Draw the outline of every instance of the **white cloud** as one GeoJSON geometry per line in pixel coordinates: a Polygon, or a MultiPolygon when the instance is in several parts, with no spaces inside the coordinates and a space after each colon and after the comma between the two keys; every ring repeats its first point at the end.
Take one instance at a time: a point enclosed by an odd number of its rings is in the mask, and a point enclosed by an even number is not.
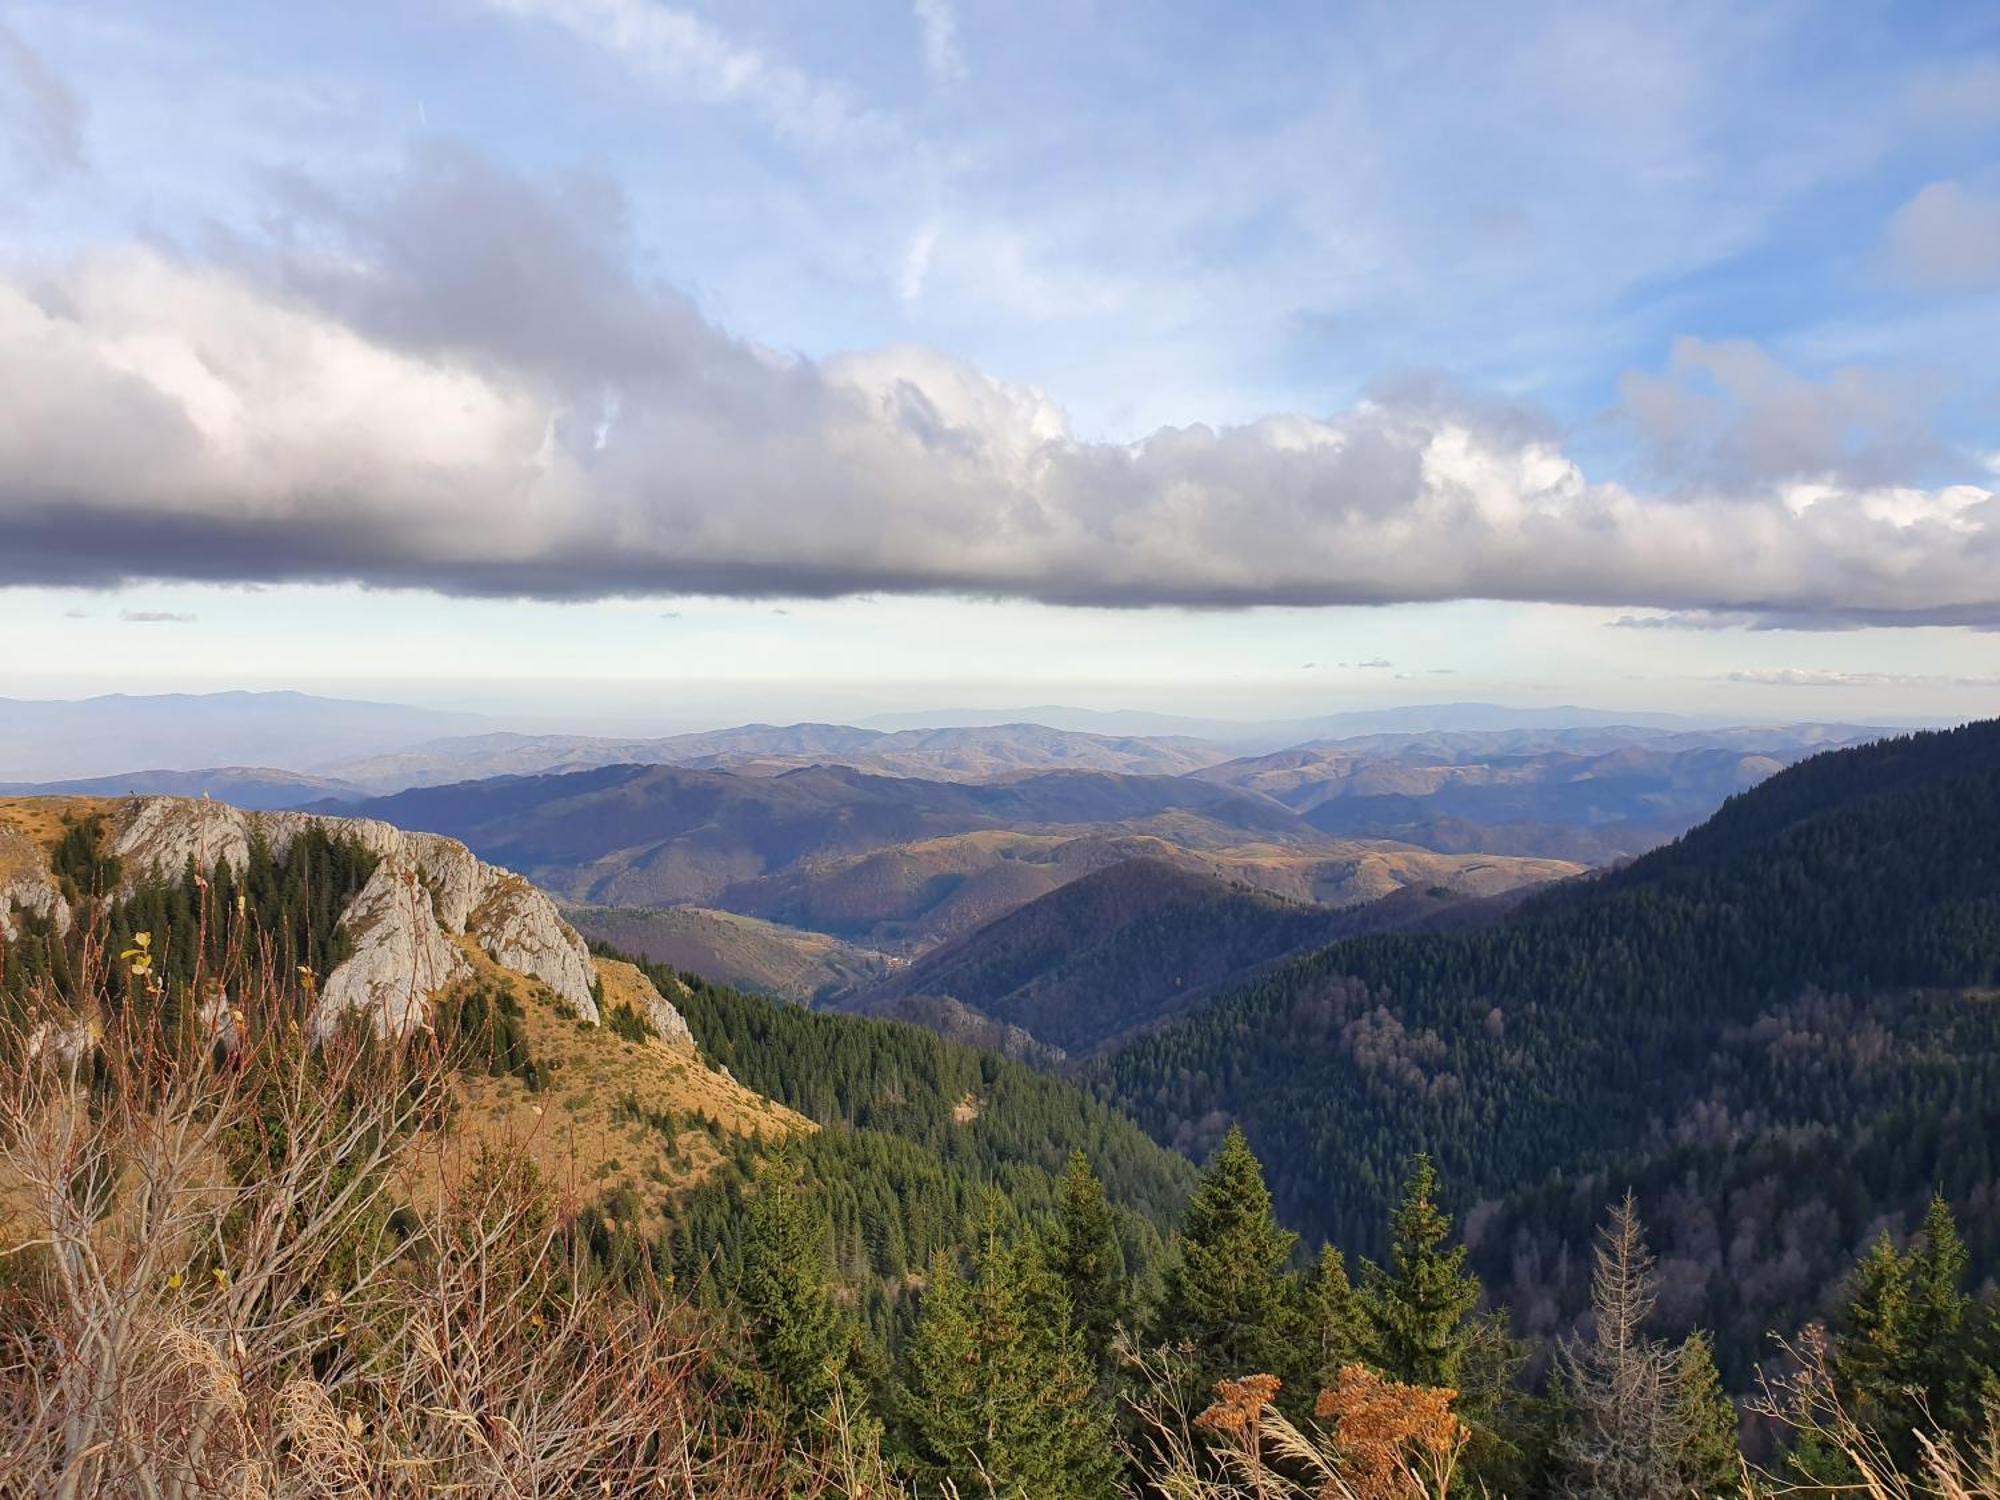
{"type": "Polygon", "coordinates": [[[946,87],[964,80],[967,70],[960,47],[956,16],[951,0],[913,0],[913,11],[920,30],[926,72],[934,87],[946,87]]]}
{"type": "Polygon", "coordinates": [[[1939,289],[2000,286],[2000,196],[1984,195],[1955,181],[1940,181],[1926,186],[1898,210],[1890,225],[1889,253],[1896,271],[1914,285],[1939,289]]]}
{"type": "Polygon", "coordinates": [[[933,223],[924,226],[913,236],[906,252],[898,281],[898,293],[901,301],[907,305],[916,303],[921,299],[939,233],[937,225],[933,223]]]}
{"type": "Polygon", "coordinates": [[[1725,680],[1736,683],[1760,686],[1824,688],[1984,687],[2000,686],[2000,677],[1841,671],[1797,668],[1737,671],[1729,674],[1725,680]]]}
{"type": "Polygon", "coordinates": [[[0,512],[0,582],[104,583],[128,579],[327,580],[553,598],[698,592],[757,597],[936,592],[1114,605],[1328,604],[1487,598],[1906,622],[2000,620],[2000,498],[1976,484],[1934,490],[1834,477],[1805,486],[1764,481],[1657,498],[1592,478],[1548,435],[1512,412],[1416,390],[1323,416],[1275,415],[1236,425],[1163,427],[1130,444],[1083,441],[1048,396],[929,349],[900,347],[811,362],[746,345],[626,268],[619,206],[588,179],[536,188],[459,151],[430,149],[378,198],[318,204],[313,257],[245,257],[225,268],[131,247],[0,283],[0,512]]]}
{"type": "Polygon", "coordinates": [[[492,9],[518,17],[553,24],[622,58],[629,67],[665,89],[705,103],[739,105],[751,111],[775,136],[794,146],[818,149],[879,148],[893,144],[900,132],[889,116],[862,106],[845,90],[739,41],[696,15],[647,0],[484,0],[492,9]]]}
{"type": "Polygon", "coordinates": [[[1838,369],[1821,379],[1808,379],[1786,367],[1759,345],[1746,340],[1714,341],[1685,337],[1675,340],[1663,373],[1628,372],[1621,378],[1621,413],[1645,442],[1660,470],[1677,479],[1730,488],[1797,480],[1836,480],[1857,485],[1881,485],[1938,457],[1943,450],[1930,428],[1933,393],[1923,382],[1856,367],[1838,369]]]}

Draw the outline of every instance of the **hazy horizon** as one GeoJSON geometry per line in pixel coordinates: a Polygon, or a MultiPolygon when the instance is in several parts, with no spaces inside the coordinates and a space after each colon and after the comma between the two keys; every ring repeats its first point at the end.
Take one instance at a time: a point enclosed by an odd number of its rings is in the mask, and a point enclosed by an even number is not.
{"type": "Polygon", "coordinates": [[[16,398],[0,427],[0,692],[295,686],[547,717],[771,717],[1048,701],[1262,717],[1422,699],[1605,704],[1732,718],[1964,719],[2000,703],[2000,178],[2000,25],[1990,4],[1849,5],[1839,17],[1702,2],[1662,11],[1527,5],[1260,9],[923,3],[904,9],[576,0],[198,8],[166,19],[149,0],[0,4],[0,368],[16,398]]]}

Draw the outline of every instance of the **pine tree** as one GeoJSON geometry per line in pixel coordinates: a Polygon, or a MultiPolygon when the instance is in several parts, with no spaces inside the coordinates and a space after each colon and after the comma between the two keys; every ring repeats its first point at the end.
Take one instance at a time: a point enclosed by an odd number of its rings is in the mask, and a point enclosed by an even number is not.
{"type": "Polygon", "coordinates": [[[1309,1367],[1304,1371],[1313,1394],[1334,1385],[1341,1367],[1351,1363],[1366,1363],[1371,1352],[1371,1329],[1358,1292],[1352,1286],[1341,1250],[1325,1244],[1301,1286],[1302,1321],[1309,1367]]]}
{"type": "Polygon", "coordinates": [[[1910,1281],[1908,1269],[1887,1231],[1880,1234],[1849,1276],[1844,1310],[1834,1344],[1834,1375],[1844,1397],[1864,1419],[1884,1410],[1889,1403],[1900,1400],[1900,1391],[1909,1379],[1911,1334],[1910,1281]]]}
{"type": "Polygon", "coordinates": [[[999,1500],[1106,1500],[1117,1493],[1118,1470],[1109,1408],[1095,1397],[1095,1372],[1067,1315],[1067,1297],[1036,1240],[1024,1235],[1007,1244],[998,1236],[997,1216],[990,1212],[973,1280],[967,1281],[948,1254],[939,1253],[907,1353],[902,1405],[911,1447],[926,1483],[944,1493],[991,1495],[999,1500]]]}
{"type": "Polygon", "coordinates": [[[1739,1441],[1739,1413],[1723,1387],[1714,1362],[1712,1346],[1706,1334],[1697,1329],[1681,1344],[1675,1373],[1674,1424],[1683,1442],[1678,1467],[1682,1494],[1692,1493],[1705,1498],[1740,1495],[1744,1487],[1739,1441]]]}
{"type": "Polygon", "coordinates": [[[1116,1331],[1128,1312],[1124,1257],[1103,1188],[1081,1150],[1072,1153],[1058,1188],[1057,1218],[1048,1247],[1049,1263],[1067,1295],[1070,1319],[1099,1378],[1110,1372],[1116,1331]]]}
{"type": "Polygon", "coordinates": [[[1259,1374],[1283,1374],[1296,1357],[1285,1267],[1297,1238],[1277,1226],[1260,1166],[1240,1129],[1233,1127],[1205,1171],[1186,1211],[1155,1324],[1155,1343],[1192,1346],[1194,1375],[1205,1389],[1216,1380],[1259,1374]]]}
{"type": "Polygon", "coordinates": [[[807,1438],[826,1419],[843,1384],[852,1333],[835,1300],[830,1271],[828,1217],[806,1184],[801,1162],[790,1148],[782,1148],[766,1164],[747,1212],[740,1304],[746,1314],[766,1396],[794,1437],[807,1438]]]}
{"type": "Polygon", "coordinates": [[[1391,1266],[1387,1270],[1371,1263],[1365,1267],[1363,1301],[1378,1357],[1386,1373],[1407,1384],[1456,1389],[1472,1332],[1467,1320],[1481,1293],[1477,1279],[1465,1271],[1466,1247],[1445,1248],[1453,1222],[1436,1205],[1438,1178],[1427,1154],[1414,1159],[1401,1204],[1392,1218],[1391,1266]]]}
{"type": "Polygon", "coordinates": [[[1951,1430],[1970,1430],[1978,1414],[1977,1379],[1967,1326],[1974,1301],[1963,1287],[1970,1259],[1947,1201],[1934,1195],[1928,1207],[1920,1240],[1907,1258],[1910,1281],[1909,1320],[1912,1382],[1927,1395],[1925,1406],[1932,1421],[1951,1430]]]}

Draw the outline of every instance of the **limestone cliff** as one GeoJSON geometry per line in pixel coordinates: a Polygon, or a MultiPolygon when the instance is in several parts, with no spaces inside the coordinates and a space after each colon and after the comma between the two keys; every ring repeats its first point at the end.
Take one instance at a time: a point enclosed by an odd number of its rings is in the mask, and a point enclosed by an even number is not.
{"type": "MultiPolygon", "coordinates": [[[[588,947],[545,894],[515,874],[480,860],[455,839],[401,830],[385,822],[294,812],[252,813],[208,800],[150,797],[101,804],[111,851],[120,859],[127,885],[139,877],[174,877],[190,863],[203,870],[222,862],[240,872],[258,835],[281,861],[301,835],[314,828],[357,839],[380,860],[371,877],[340,917],[352,953],[322,981],[317,1025],[324,1030],[357,1013],[385,1032],[402,1032],[424,1020],[435,993],[472,969],[457,939],[467,938],[499,967],[535,980],[584,1021],[601,1022],[588,947]]],[[[19,910],[66,925],[73,917],[48,869],[45,844],[32,837],[32,819],[0,819],[0,923],[19,910]]],[[[653,1023],[664,1039],[686,1041],[685,1022],[663,998],[653,1023]]]]}

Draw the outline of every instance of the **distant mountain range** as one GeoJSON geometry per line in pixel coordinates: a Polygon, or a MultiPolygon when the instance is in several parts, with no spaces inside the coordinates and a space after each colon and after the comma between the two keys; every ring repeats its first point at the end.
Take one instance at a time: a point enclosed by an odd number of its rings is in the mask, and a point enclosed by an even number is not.
{"type": "Polygon", "coordinates": [[[102,776],[43,782],[0,783],[0,795],[111,797],[160,795],[211,799],[251,811],[281,810],[359,800],[369,795],[365,789],[336,779],[258,767],[222,767],[192,770],[149,769],[102,776]]]}
{"type": "Polygon", "coordinates": [[[1309,743],[1271,754],[1231,761],[1196,772],[1197,778],[1270,796],[1328,834],[1392,838],[1441,851],[1528,854],[1599,864],[1641,853],[1683,832],[1731,797],[1810,754],[1879,737],[1883,730],[1855,725],[1806,725],[1775,728],[1662,733],[1632,726],[1368,736],[1309,743]]]}
{"type": "Polygon", "coordinates": [[[1350,904],[1416,881],[1482,895],[1575,872],[1575,866],[1555,861],[1449,855],[1328,837],[1271,797],[1188,777],[1142,776],[1090,771],[1045,771],[974,784],[882,777],[842,767],[816,766],[767,776],[656,765],[608,767],[559,775],[500,778],[408,791],[346,807],[406,827],[449,833],[576,903],[621,906],[705,905],[826,931],[875,945],[929,941],[972,928],[1081,874],[1147,851],[1303,898],[1350,904]],[[964,919],[941,923],[938,909],[956,906],[964,919]]]}
{"type": "Polygon", "coordinates": [[[887,775],[944,780],[988,780],[1016,772],[1074,769],[1174,776],[1228,759],[1227,747],[1186,738],[1143,738],[1066,732],[1038,724],[1015,723],[990,727],[886,731],[833,724],[747,725],[725,730],[649,739],[497,733],[437,740],[404,751],[327,764],[325,774],[382,792],[504,775],[579,770],[619,764],[668,764],[769,774],[815,765],[840,765],[887,775]]]}
{"type": "Polygon", "coordinates": [[[109,695],[77,700],[0,699],[0,779],[23,782],[130,775],[133,766],[185,770],[214,766],[265,767],[307,771],[323,761],[366,755],[442,736],[468,732],[484,723],[477,716],[383,703],[318,697],[295,692],[222,692],[209,694],[109,695]]]}

